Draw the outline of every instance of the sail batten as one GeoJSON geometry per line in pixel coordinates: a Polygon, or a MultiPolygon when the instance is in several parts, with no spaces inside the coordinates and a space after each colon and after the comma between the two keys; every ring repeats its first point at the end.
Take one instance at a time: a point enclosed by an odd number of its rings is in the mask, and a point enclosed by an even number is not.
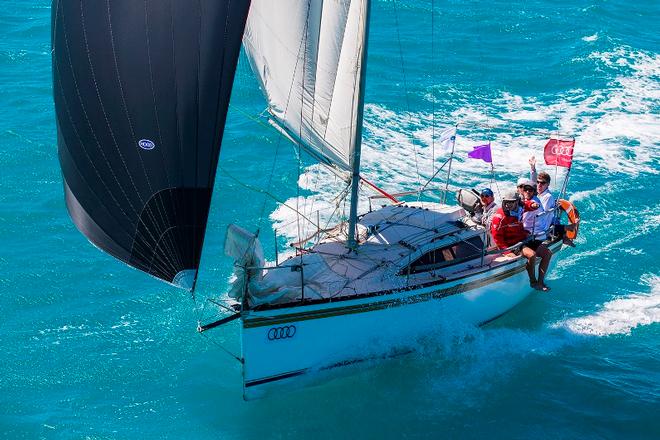
{"type": "Polygon", "coordinates": [[[196,279],[206,227],[219,152],[240,45],[250,0],[216,0],[153,2],[136,2],[132,0],[108,0],[102,5],[90,2],[59,0],[52,5],[53,81],[58,133],[58,146],[67,207],[75,225],[96,246],[132,266],[180,287],[191,289],[196,279]]]}
{"type": "Polygon", "coordinates": [[[259,80],[268,102],[269,112],[278,126],[282,127],[323,163],[330,164],[346,172],[351,171],[351,155],[355,145],[356,121],[359,105],[359,91],[362,47],[364,43],[366,0],[323,1],[285,0],[274,2],[267,0],[253,0],[244,38],[244,46],[252,67],[259,80]]]}

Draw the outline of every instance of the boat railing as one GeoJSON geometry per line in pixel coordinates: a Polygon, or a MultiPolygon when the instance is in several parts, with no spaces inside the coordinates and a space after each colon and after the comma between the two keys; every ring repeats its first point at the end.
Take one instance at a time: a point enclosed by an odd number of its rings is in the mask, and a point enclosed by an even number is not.
{"type": "MultiPolygon", "coordinates": [[[[467,259],[458,259],[453,262],[458,263],[462,263],[475,258],[480,258],[480,262],[478,267],[485,267],[486,258],[493,256],[504,255],[522,247],[527,240],[519,242],[504,249],[488,249],[487,236],[488,232],[485,228],[478,232],[482,242],[479,254],[467,259]]],[[[299,303],[304,303],[306,298],[305,287],[305,275],[304,262],[298,264],[263,266],[248,266],[244,268],[248,271],[262,271],[267,272],[280,269],[287,269],[290,271],[300,273],[299,281],[300,293],[299,303]]],[[[326,285],[323,292],[319,291],[317,292],[321,297],[326,298],[330,297],[331,292],[338,292],[347,286],[342,282],[338,282],[336,288],[330,288],[330,285],[326,285]]],[[[463,243],[476,249],[476,245],[468,241],[478,235],[472,235],[468,237],[455,237],[457,240],[452,244],[463,243]]],[[[408,269],[406,272],[406,285],[408,285],[410,277],[412,274],[408,269]]],[[[246,281],[246,291],[247,289],[247,279],[246,281]]],[[[297,285],[290,287],[299,287],[297,285]]],[[[486,265],[490,266],[491,262],[486,265]]],[[[410,268],[410,263],[407,267],[410,268]]]]}

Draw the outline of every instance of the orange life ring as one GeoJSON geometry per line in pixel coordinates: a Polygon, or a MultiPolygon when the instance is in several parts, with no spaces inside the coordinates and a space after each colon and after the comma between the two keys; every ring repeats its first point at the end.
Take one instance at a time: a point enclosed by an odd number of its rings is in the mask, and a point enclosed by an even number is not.
{"type": "Polygon", "coordinates": [[[580,217],[579,212],[572,202],[564,199],[559,199],[557,203],[560,208],[566,213],[570,224],[574,226],[573,228],[567,228],[565,232],[566,237],[572,240],[576,238],[578,233],[580,221],[580,217]]]}

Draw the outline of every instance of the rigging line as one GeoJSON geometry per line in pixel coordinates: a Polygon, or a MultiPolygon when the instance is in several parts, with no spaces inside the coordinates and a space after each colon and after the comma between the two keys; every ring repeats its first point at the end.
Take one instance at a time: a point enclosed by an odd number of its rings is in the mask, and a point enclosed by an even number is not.
{"type": "MultiPolygon", "coordinates": [[[[296,72],[298,68],[298,65],[301,60],[300,54],[304,44],[306,44],[306,38],[301,40],[298,49],[296,58],[296,62],[294,66],[288,93],[287,95],[286,104],[283,113],[286,117],[293,93],[294,84],[296,83],[296,72]]],[[[302,137],[302,133],[300,133],[300,138],[295,143],[298,148],[296,151],[299,165],[300,163],[300,144],[302,137]]],[[[305,27],[306,30],[309,21],[310,3],[308,3],[307,16],[305,27]]],[[[293,209],[273,196],[271,195],[275,200],[283,204],[291,209],[293,209]]],[[[296,183],[297,189],[297,193],[299,193],[298,180],[296,183]]],[[[284,135],[280,130],[280,141],[284,135]]],[[[294,212],[298,213],[298,210],[294,208],[294,212]]],[[[302,109],[301,111],[301,121],[302,119],[302,109]]],[[[229,175],[224,169],[225,174],[229,175]]],[[[265,208],[265,199],[264,201],[264,210],[265,208]]],[[[298,166],[298,174],[300,168],[298,166]]],[[[296,202],[298,204],[298,196],[296,202]]],[[[302,130],[302,125],[299,129],[302,130]]],[[[302,97],[302,90],[301,92],[301,99],[302,97]]],[[[303,83],[304,81],[304,75],[303,77],[303,83]]],[[[263,218],[263,213],[261,217],[263,218]]]]}
{"type": "MultiPolygon", "coordinates": [[[[275,152],[272,163],[267,184],[266,187],[267,191],[271,191],[273,178],[275,171],[278,156],[281,143],[283,136],[281,132],[275,147],[275,152]]],[[[262,227],[264,215],[268,198],[267,194],[264,197],[257,224],[258,230],[262,227]]]]}
{"type": "MultiPolygon", "coordinates": [[[[298,49],[298,50],[292,76],[287,95],[286,104],[283,113],[285,115],[287,114],[292,95],[296,77],[295,73],[297,70],[300,59],[299,55],[303,43],[302,39],[298,49]]],[[[282,130],[277,130],[279,134],[276,146],[275,157],[274,157],[268,182],[267,191],[271,191],[272,179],[274,175],[275,167],[279,150],[282,140],[286,136],[282,130]]],[[[270,194],[266,191],[258,222],[258,227],[262,227],[267,198],[270,194]]],[[[239,107],[231,106],[236,108],[247,117],[262,125],[266,126],[266,124],[250,115],[239,107]]],[[[275,200],[284,204],[274,196],[270,195],[275,200]]],[[[225,171],[219,167],[225,174],[230,175],[225,171]]],[[[297,155],[300,159],[300,153],[298,150],[297,155]]],[[[266,111],[270,112],[267,107],[266,111]]],[[[270,108],[270,103],[267,104],[270,108]]],[[[239,180],[236,181],[242,184],[239,180]]]]}
{"type": "Polygon", "coordinates": [[[201,336],[205,338],[210,342],[218,347],[227,354],[242,364],[243,360],[238,356],[233,353],[227,349],[222,345],[216,341],[212,339],[207,335],[203,332],[198,332],[201,336]]]}
{"type": "Polygon", "coordinates": [[[449,163],[446,180],[445,189],[442,196],[442,204],[446,203],[446,201],[451,174],[451,170],[454,156],[455,152],[456,140],[456,136],[458,129],[458,124],[455,124],[454,135],[451,140],[452,140],[452,148],[449,159],[449,163]]]}
{"type": "MultiPolygon", "coordinates": [[[[298,136],[301,140],[304,120],[304,112],[305,102],[304,98],[306,86],[305,82],[306,78],[307,57],[309,32],[309,26],[311,7],[311,0],[307,6],[307,14],[304,29],[304,44],[302,70],[302,84],[300,90],[300,119],[298,136]]],[[[301,144],[297,142],[297,165],[296,170],[297,174],[296,189],[296,201],[297,235],[298,242],[303,239],[300,222],[300,181],[302,161],[301,160],[301,144]]]]}
{"type": "MultiPolygon", "coordinates": [[[[339,201],[335,203],[335,208],[327,219],[325,226],[322,230],[323,230],[324,238],[328,237],[327,229],[329,228],[331,222],[335,215],[340,210],[341,200],[345,200],[346,196],[348,195],[348,191],[350,188],[350,184],[349,183],[338,195],[335,199],[339,199],[339,201]]],[[[341,224],[339,217],[338,220],[341,224]]]]}
{"type": "MultiPolygon", "coordinates": [[[[312,94],[312,113],[311,120],[314,121],[314,117],[316,110],[316,75],[314,81],[314,94],[312,94]]],[[[318,73],[318,61],[321,36],[322,31],[319,31],[317,36],[316,47],[316,53],[315,66],[318,73]]],[[[315,173],[316,175],[314,188],[314,192],[319,193],[318,189],[320,172],[320,168],[316,166],[315,173]]],[[[318,29],[321,30],[324,9],[322,4],[321,9],[319,16],[318,29]]],[[[309,211],[310,215],[313,213],[316,199],[312,199],[312,202],[309,211]]],[[[328,124],[326,124],[323,136],[324,141],[325,137],[328,128],[328,124]]],[[[334,96],[334,87],[332,95],[334,96]]]]}
{"type": "MultiPolygon", "coordinates": [[[[221,79],[216,98],[216,110],[221,107],[222,97],[222,86],[226,65],[225,60],[227,53],[227,43],[232,14],[231,1],[227,6],[224,20],[222,54],[220,61],[220,71],[218,75],[221,79]]],[[[204,226],[200,243],[198,267],[193,280],[192,289],[194,291],[198,279],[199,269],[201,262],[204,240],[206,236],[205,232],[208,226],[208,220],[210,213],[210,205],[212,198],[213,188],[217,173],[217,166],[209,166],[209,173],[206,178],[209,183],[209,206],[204,221],[204,226]]],[[[210,163],[218,164],[220,155],[221,141],[223,137],[228,111],[228,103],[231,97],[229,92],[223,116],[223,130],[217,130],[213,138],[213,146],[217,146],[217,148],[211,148],[210,163]]],[[[234,59],[230,59],[231,83],[233,83],[238,62],[239,52],[234,59]]],[[[200,0],[199,5],[200,28],[198,31],[198,42],[201,37],[201,27],[203,12],[202,2],[200,0]]],[[[201,54],[201,41],[198,48],[201,54]]],[[[199,82],[199,70],[196,78],[199,82]]]]}
{"type": "MultiPolygon", "coordinates": [[[[346,197],[347,193],[347,191],[350,187],[350,183],[333,199],[334,200],[342,200],[346,197]]],[[[335,202],[335,209],[331,214],[326,225],[326,230],[328,226],[334,215],[337,211],[339,204],[338,202],[335,202]]],[[[282,226],[286,227],[296,222],[296,220],[292,220],[292,221],[285,223],[282,224],[282,226]]],[[[320,228],[320,223],[319,225],[315,225],[320,228]]]]}
{"type": "Polygon", "coordinates": [[[440,167],[439,169],[434,172],[434,173],[420,189],[418,190],[420,193],[424,191],[437,175],[444,167],[449,161],[451,159],[447,159],[440,167]]]}
{"type": "MultiPolygon", "coordinates": [[[[411,110],[409,100],[409,94],[407,80],[404,63],[402,45],[400,35],[400,30],[397,6],[397,0],[393,0],[393,4],[395,20],[395,25],[397,33],[397,38],[399,50],[399,59],[401,67],[405,92],[404,94],[409,122],[410,123],[412,119],[411,110]]],[[[420,184],[420,175],[417,154],[417,147],[411,131],[410,136],[410,140],[413,147],[414,158],[418,185],[420,184]]]]}
{"type": "Polygon", "coordinates": [[[219,299],[211,298],[207,298],[207,301],[212,303],[226,311],[231,313],[235,313],[237,309],[234,309],[224,304],[223,305],[223,300],[219,299]]]}
{"type": "MultiPolygon", "coordinates": [[[[222,167],[218,165],[218,169],[228,177],[233,180],[238,184],[252,191],[264,194],[284,206],[290,209],[295,212],[297,212],[295,208],[289,205],[284,201],[278,198],[274,195],[268,191],[249,184],[244,183],[235,177],[227,171],[222,167]]],[[[313,224],[316,224],[311,219],[307,218],[304,214],[300,214],[303,218],[313,224]]]]}
{"type": "MultiPolygon", "coordinates": [[[[478,50],[479,58],[479,67],[482,79],[485,76],[484,68],[483,43],[481,33],[477,33],[478,50]]],[[[486,116],[486,122],[485,127],[487,131],[487,136],[489,147],[490,149],[491,141],[493,138],[492,132],[493,128],[491,122],[491,115],[487,111],[486,116]]],[[[498,184],[495,179],[494,166],[492,162],[490,164],[491,177],[491,181],[490,186],[492,187],[494,183],[498,195],[501,199],[501,192],[498,184]]],[[[474,123],[480,125],[482,124],[474,123]]]]}
{"type": "MultiPolygon", "coordinates": [[[[559,132],[561,124],[561,113],[563,110],[563,101],[559,106],[559,110],[557,116],[557,141],[559,142],[561,138],[559,135],[559,132]]],[[[555,166],[554,181],[556,186],[558,187],[557,177],[558,169],[558,162],[559,161],[555,160],[555,166]]]]}
{"type": "MultiPolygon", "coordinates": [[[[273,129],[273,126],[264,122],[263,119],[263,114],[269,110],[267,109],[259,113],[260,117],[256,117],[250,113],[246,110],[235,104],[229,103],[230,108],[237,111],[252,121],[264,127],[269,129],[273,129]]],[[[275,130],[279,133],[282,134],[280,130],[275,130]]]]}
{"type": "MultiPolygon", "coordinates": [[[[318,194],[320,191],[319,192],[320,172],[320,168],[321,167],[317,166],[313,168],[312,172],[315,174],[314,179],[314,192],[318,194]]],[[[309,208],[309,215],[311,216],[314,212],[314,208],[316,203],[316,199],[312,198],[311,204],[309,208]]],[[[317,218],[318,220],[319,214],[319,210],[317,210],[317,218]]],[[[317,220],[317,223],[321,222],[317,220]]]]}
{"type": "MultiPolygon", "coordinates": [[[[195,292],[192,292],[193,301],[195,302],[195,311],[198,324],[198,327],[201,327],[201,322],[207,320],[205,313],[208,302],[218,307],[231,314],[235,314],[237,310],[223,303],[227,301],[220,298],[204,297],[202,301],[198,301],[201,303],[201,308],[198,304],[195,297],[195,292]]],[[[207,315],[210,316],[218,316],[218,312],[216,309],[212,309],[214,315],[207,315]]]]}
{"type": "Polygon", "coordinates": [[[495,178],[494,166],[492,162],[491,163],[491,186],[494,184],[499,197],[501,198],[502,196],[502,194],[500,190],[499,185],[496,179],[495,178]]]}
{"type": "Polygon", "coordinates": [[[371,182],[366,179],[362,176],[360,176],[360,180],[374,190],[380,194],[384,197],[389,199],[391,202],[395,203],[399,203],[399,201],[395,197],[388,193],[383,190],[371,182]]]}
{"type": "MultiPolygon", "coordinates": [[[[435,0],[432,0],[431,5],[431,66],[432,78],[436,78],[435,53],[435,0]]],[[[436,127],[435,114],[435,98],[432,94],[431,102],[432,106],[432,160],[431,160],[433,176],[437,174],[435,171],[435,131],[436,127]]],[[[421,192],[417,199],[419,200],[421,197],[421,192]]],[[[429,182],[433,179],[431,178],[429,182]]]]}

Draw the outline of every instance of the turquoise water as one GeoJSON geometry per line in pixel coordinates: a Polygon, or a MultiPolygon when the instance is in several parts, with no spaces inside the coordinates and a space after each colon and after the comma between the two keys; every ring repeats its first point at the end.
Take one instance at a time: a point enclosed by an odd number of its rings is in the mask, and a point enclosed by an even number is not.
{"type": "MultiPolygon", "coordinates": [[[[1,0],[0,12],[0,289],[0,437],[9,438],[381,438],[660,438],[660,387],[660,207],[656,188],[660,183],[660,5],[657,1],[621,2],[438,2],[422,1],[374,1],[365,120],[364,173],[390,191],[413,189],[432,172],[430,158],[447,155],[431,142],[433,131],[459,123],[452,185],[504,188],[526,170],[529,154],[540,156],[548,132],[560,132],[576,138],[576,159],[568,193],[579,208],[584,221],[577,248],[562,255],[550,278],[551,294],[535,294],[503,318],[483,328],[442,325],[420,344],[416,354],[364,367],[322,385],[255,402],[242,402],[240,365],[221,348],[237,353],[240,349],[236,324],[200,337],[195,330],[198,317],[209,318],[211,310],[200,310],[188,295],[118,263],[89,244],[68,221],[57,160],[50,69],[50,4],[46,1],[1,0]],[[492,140],[496,186],[483,162],[465,160],[467,150],[485,140],[492,140]]],[[[305,158],[300,167],[291,147],[268,128],[251,120],[266,106],[242,57],[225,136],[199,284],[199,297],[223,295],[233,263],[221,255],[225,228],[232,221],[251,229],[261,226],[267,257],[274,259],[272,226],[293,239],[295,215],[236,181],[267,189],[278,198],[293,204],[298,196],[310,212],[329,203],[338,191],[333,179],[305,158]],[[273,161],[278,172],[269,179],[273,161]]]]}

